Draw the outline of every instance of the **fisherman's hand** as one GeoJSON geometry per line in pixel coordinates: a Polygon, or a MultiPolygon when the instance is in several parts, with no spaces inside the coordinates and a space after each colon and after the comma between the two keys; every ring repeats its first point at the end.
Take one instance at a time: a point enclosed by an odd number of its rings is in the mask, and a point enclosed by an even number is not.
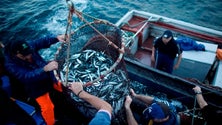
{"type": "Polygon", "coordinates": [[[59,41],[66,43],[67,40],[67,36],[63,35],[58,35],[57,38],[59,41]]]}
{"type": "Polygon", "coordinates": [[[133,89],[130,89],[130,92],[133,97],[137,96],[136,95],[136,94],[133,89]]]}
{"type": "Polygon", "coordinates": [[[131,101],[132,103],[132,99],[129,95],[127,96],[126,96],[124,105],[126,109],[130,109],[131,101]]]}
{"type": "Polygon", "coordinates": [[[179,65],[177,64],[175,65],[174,65],[173,69],[178,69],[179,67],[179,65]]]}
{"type": "Polygon", "coordinates": [[[83,92],[83,84],[80,82],[74,82],[70,84],[69,89],[73,91],[76,95],[79,95],[82,90],[83,92]]]}
{"type": "Polygon", "coordinates": [[[195,86],[193,89],[195,93],[201,93],[201,88],[199,86],[195,86]]]}
{"type": "Polygon", "coordinates": [[[151,61],[154,62],[155,62],[155,58],[153,54],[151,56],[151,61]]]}
{"type": "Polygon", "coordinates": [[[56,70],[58,69],[58,63],[56,61],[52,61],[50,62],[46,65],[44,66],[43,70],[46,72],[56,70]]]}

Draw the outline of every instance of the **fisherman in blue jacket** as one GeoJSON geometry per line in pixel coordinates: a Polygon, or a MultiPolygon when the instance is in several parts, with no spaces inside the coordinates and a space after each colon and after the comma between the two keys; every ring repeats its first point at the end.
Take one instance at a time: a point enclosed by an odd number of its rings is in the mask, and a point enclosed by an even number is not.
{"type": "Polygon", "coordinates": [[[64,36],[65,35],[59,35],[57,36],[50,36],[31,41],[13,41],[6,45],[5,50],[5,67],[6,71],[20,82],[24,87],[28,97],[33,98],[36,100],[39,105],[41,109],[41,113],[45,121],[48,125],[51,125],[55,123],[54,112],[54,105],[51,100],[49,94],[49,92],[53,90],[53,88],[56,89],[61,92],[62,91],[61,84],[57,84],[57,82],[52,71],[58,69],[58,63],[55,61],[47,62],[42,58],[38,52],[40,50],[45,48],[49,48],[51,45],[56,43],[60,41],[65,43],[64,36]]]}
{"type": "Polygon", "coordinates": [[[179,123],[176,112],[175,107],[169,103],[165,103],[163,102],[157,101],[154,97],[147,95],[136,94],[133,89],[130,89],[131,96],[127,95],[125,100],[124,107],[125,107],[127,123],[130,125],[136,125],[140,124],[145,125],[178,125],[179,123]]]}

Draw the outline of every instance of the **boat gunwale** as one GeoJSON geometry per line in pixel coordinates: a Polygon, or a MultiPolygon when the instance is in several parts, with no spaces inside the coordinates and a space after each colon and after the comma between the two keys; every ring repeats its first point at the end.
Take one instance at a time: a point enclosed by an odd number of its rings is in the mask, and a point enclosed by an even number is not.
{"type": "Polygon", "coordinates": [[[169,18],[164,16],[161,16],[156,14],[152,14],[152,13],[135,10],[130,10],[132,11],[127,12],[115,25],[119,27],[122,27],[123,23],[125,23],[129,21],[133,16],[135,16],[143,18],[148,21],[148,18],[153,17],[157,19],[159,19],[159,21],[150,21],[149,24],[152,24],[161,27],[165,28],[169,28],[179,33],[181,33],[199,38],[207,40],[210,40],[206,42],[212,42],[218,44],[222,44],[222,31],[217,30],[201,26],[178,20],[169,18]]]}

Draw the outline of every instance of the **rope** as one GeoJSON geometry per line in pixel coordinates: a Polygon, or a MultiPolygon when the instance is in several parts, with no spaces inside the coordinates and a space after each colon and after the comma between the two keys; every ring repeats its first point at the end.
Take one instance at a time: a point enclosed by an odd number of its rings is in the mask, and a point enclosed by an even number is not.
{"type": "Polygon", "coordinates": [[[141,24],[144,23],[143,26],[131,38],[126,44],[127,47],[131,42],[135,36],[136,37],[139,34],[139,32],[141,32],[145,26],[148,24],[149,20],[151,20],[152,17],[150,17],[148,20],[143,21],[137,24],[135,24],[137,26],[141,24]],[[145,23],[144,23],[145,22],[145,23]]]}
{"type": "MultiPolygon", "coordinates": [[[[66,62],[67,60],[67,65],[69,65],[69,60],[70,56],[69,52],[70,54],[70,43],[71,33],[72,19],[74,8],[74,7],[73,3],[69,0],[67,0],[67,3],[69,7],[69,8],[68,23],[66,28],[65,37],[65,42],[67,37],[68,36],[68,41],[67,39],[68,44],[67,53],[66,62]],[[66,34],[68,34],[68,33],[69,31],[69,35],[66,34]]],[[[66,72],[65,79],[66,77],[65,81],[65,85],[68,85],[68,77],[69,67],[66,68],[66,72]]]]}
{"type": "Polygon", "coordinates": [[[193,112],[192,119],[192,124],[190,125],[194,125],[194,117],[196,109],[196,105],[197,99],[195,95],[194,104],[193,112]]]}
{"type": "MultiPolygon", "coordinates": [[[[68,37],[68,44],[67,55],[66,59],[68,65],[69,63],[69,59],[70,45],[71,29],[72,24],[72,20],[73,12],[75,9],[74,10],[74,5],[72,1],[70,0],[66,0],[66,2],[69,8],[68,20],[65,33],[65,40],[64,38],[65,42],[67,37],[68,37]],[[68,33],[69,31],[69,35],[67,35],[68,33]]],[[[66,71],[65,79],[66,77],[65,82],[66,84],[63,86],[67,86],[68,84],[68,75],[69,69],[67,66],[66,71]]],[[[53,71],[57,80],[61,83],[63,83],[63,81],[61,81],[59,76],[57,72],[56,71],[55,69],[54,71],[53,71]]],[[[58,55],[60,50],[61,50],[62,47],[60,46],[57,51],[56,54],[57,55],[58,55]]],[[[64,44],[65,43],[61,44],[64,45],[64,44]]]]}
{"type": "Polygon", "coordinates": [[[133,25],[128,24],[130,23],[125,23],[122,25],[126,25],[130,27],[130,28],[134,28],[140,25],[145,22],[147,22],[147,20],[145,20],[143,21],[133,25]]]}
{"type": "Polygon", "coordinates": [[[94,20],[102,20],[100,19],[87,14],[82,12],[81,14],[86,16],[94,20]]]}
{"type": "MultiPolygon", "coordinates": [[[[64,40],[68,42],[67,56],[66,58],[67,64],[69,64],[69,60],[70,44],[71,29],[72,23],[72,18],[74,9],[74,5],[73,4],[70,0],[66,0],[67,3],[69,8],[68,21],[66,28],[65,34],[65,38],[64,40]],[[68,40],[65,39],[69,38],[68,39],[68,40]],[[68,34],[69,31],[69,36],[68,34]]],[[[69,85],[68,84],[68,75],[69,69],[67,66],[66,71],[65,79],[66,77],[65,82],[66,83],[65,86],[69,85]]],[[[58,81],[58,82],[62,83],[64,81],[61,81],[57,72],[55,71],[57,70],[53,70],[54,73],[56,78],[58,81]]],[[[61,47],[59,47],[56,53],[56,55],[58,55],[60,50],[61,50],[61,47]]],[[[62,45],[64,44],[63,42],[62,45]]]]}
{"type": "Polygon", "coordinates": [[[69,12],[74,13],[79,17],[80,21],[81,20],[87,24],[93,29],[106,40],[108,41],[108,45],[110,45],[114,47],[114,48],[119,50],[119,52],[122,52],[122,48],[121,50],[119,47],[112,43],[112,41],[111,41],[100,32],[94,27],[91,25],[91,23],[84,19],[85,18],[81,15],[85,15],[94,19],[95,21],[93,22],[97,23],[101,22],[108,23],[107,21],[103,21],[97,18],[90,16],[79,11],[75,9],[73,4],[70,0],[66,0],[69,2],[67,2],[69,5],[71,9],[70,8],[71,11],[69,12]]]}
{"type": "MultiPolygon", "coordinates": [[[[120,52],[121,49],[110,41],[107,37],[106,37],[94,27],[91,25],[91,23],[84,19],[81,12],[80,12],[74,8],[73,14],[74,12],[81,20],[87,24],[93,29],[106,40],[108,41],[108,44],[113,46],[114,48],[119,50],[120,52]]],[[[105,21],[98,20],[96,21],[94,22],[103,22],[105,21]]]]}

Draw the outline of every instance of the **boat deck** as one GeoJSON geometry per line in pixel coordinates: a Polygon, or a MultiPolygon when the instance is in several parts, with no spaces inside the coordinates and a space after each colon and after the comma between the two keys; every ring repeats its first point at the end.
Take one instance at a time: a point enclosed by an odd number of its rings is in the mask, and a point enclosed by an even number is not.
{"type": "Polygon", "coordinates": [[[175,26],[171,24],[167,24],[161,21],[155,22],[150,21],[148,24],[146,21],[147,19],[143,17],[135,15],[131,16],[133,17],[127,18],[124,20],[128,22],[121,26],[122,30],[134,33],[137,37],[134,42],[132,48],[131,54],[140,62],[150,67],[154,67],[154,63],[151,61],[152,47],[154,39],[162,34],[164,30],[169,29],[173,31],[175,35],[176,36],[182,33],[191,36],[188,38],[195,38],[196,41],[199,42],[205,46],[206,51],[203,52],[201,51],[198,52],[194,50],[192,51],[184,51],[180,66],[178,69],[174,70],[172,74],[178,76],[182,78],[195,78],[202,82],[204,82],[210,69],[214,63],[215,58],[215,54],[217,46],[209,43],[207,43],[201,42],[209,39],[205,39],[206,34],[199,35],[202,33],[190,31],[189,33],[187,29],[183,29],[177,26],[175,26]],[[196,68],[195,72],[192,70],[196,68]]]}
{"type": "Polygon", "coordinates": [[[152,44],[154,39],[154,37],[150,36],[152,37],[149,37],[143,42],[141,46],[139,46],[137,52],[136,51],[135,56],[140,62],[149,66],[153,66],[154,65],[151,61],[152,48],[152,44]]]}
{"type": "Polygon", "coordinates": [[[144,32],[142,31],[148,27],[148,24],[145,25],[147,26],[144,26],[146,19],[138,16],[134,16],[127,22],[128,24],[121,27],[121,29],[134,33],[135,33],[141,29],[143,26],[143,29],[139,32],[137,36],[138,38],[138,50],[137,48],[135,55],[134,53],[134,57],[138,59],[139,61],[140,62],[144,64],[149,66],[153,66],[155,64],[152,64],[151,59],[152,50],[153,40],[156,38],[152,36],[148,36],[147,39],[142,42],[143,40],[143,38],[146,33],[142,33],[144,32]]]}

